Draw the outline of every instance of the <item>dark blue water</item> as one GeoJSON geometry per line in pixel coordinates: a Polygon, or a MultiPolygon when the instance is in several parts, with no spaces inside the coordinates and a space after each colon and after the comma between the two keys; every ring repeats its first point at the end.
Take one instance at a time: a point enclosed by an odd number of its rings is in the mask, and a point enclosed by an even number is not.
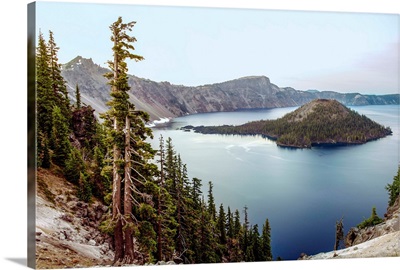
{"type": "Polygon", "coordinates": [[[399,162],[399,106],[372,106],[353,107],[351,108],[392,129],[394,135],[362,145],[333,148],[318,148],[293,150],[278,147],[273,141],[256,136],[241,136],[207,135],[181,131],[176,129],[186,125],[206,125],[239,124],[261,119],[276,119],[296,108],[287,108],[221,113],[210,113],[187,116],[174,119],[168,127],[154,129],[154,139],[153,146],[157,149],[159,135],[163,134],[164,138],[171,137],[176,150],[181,155],[183,162],[187,164],[189,177],[197,177],[203,180],[203,192],[207,193],[207,181],[213,181],[217,207],[221,203],[234,209],[238,209],[242,212],[244,205],[248,206],[249,218],[252,224],[257,223],[261,229],[266,217],[271,222],[272,250],[274,258],[280,257],[287,260],[297,259],[302,252],[310,255],[333,250],[335,238],[335,222],[344,217],[345,233],[351,228],[370,216],[373,205],[377,208],[378,214],[382,217],[386,210],[388,199],[387,192],[384,187],[394,179],[399,162]]]}

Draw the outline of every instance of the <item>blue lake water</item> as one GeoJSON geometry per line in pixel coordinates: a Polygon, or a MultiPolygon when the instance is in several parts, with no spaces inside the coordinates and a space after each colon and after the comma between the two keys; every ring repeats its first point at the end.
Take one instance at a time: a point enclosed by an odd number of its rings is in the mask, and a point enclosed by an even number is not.
{"type": "Polygon", "coordinates": [[[391,183],[397,171],[399,160],[399,106],[363,106],[351,108],[383,125],[391,127],[394,135],[362,145],[332,148],[292,149],[279,148],[274,142],[259,136],[206,135],[176,130],[184,125],[207,125],[240,124],[255,120],[266,119],[275,119],[297,108],[284,108],[200,114],[176,118],[166,127],[153,129],[154,139],[152,143],[154,148],[158,148],[158,140],[161,133],[165,139],[171,137],[176,150],[182,157],[183,162],[187,164],[189,177],[197,177],[203,180],[203,194],[207,194],[209,180],[213,182],[217,208],[222,202],[226,210],[228,205],[232,210],[239,209],[243,218],[243,207],[247,205],[251,224],[258,224],[260,230],[267,217],[271,225],[272,251],[275,258],[280,257],[286,260],[297,259],[302,252],[310,255],[333,250],[335,238],[335,222],[343,217],[345,233],[364,219],[369,217],[373,206],[377,208],[378,215],[382,217],[386,210],[388,197],[385,187],[387,183],[391,183]]]}

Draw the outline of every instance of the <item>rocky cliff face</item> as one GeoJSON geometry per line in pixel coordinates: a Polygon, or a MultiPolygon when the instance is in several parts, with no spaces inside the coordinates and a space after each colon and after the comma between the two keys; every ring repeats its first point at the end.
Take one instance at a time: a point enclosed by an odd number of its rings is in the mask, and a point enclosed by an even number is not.
{"type": "Polygon", "coordinates": [[[383,222],[377,225],[368,227],[363,229],[351,228],[345,238],[345,242],[346,248],[334,251],[309,256],[303,253],[299,259],[314,260],[340,258],[338,259],[351,258],[394,257],[400,256],[400,246],[399,242],[400,236],[400,195],[392,206],[388,207],[383,222]]]}
{"type": "Polygon", "coordinates": [[[346,247],[349,247],[357,245],[382,236],[391,233],[400,231],[400,197],[398,197],[394,204],[388,208],[385,214],[384,222],[380,224],[362,229],[359,229],[355,227],[350,229],[345,238],[345,243],[346,247]]]}
{"type": "MultiPolygon", "coordinates": [[[[131,86],[130,96],[137,109],[144,110],[150,114],[151,120],[157,120],[163,118],[170,118],[190,114],[207,112],[230,111],[241,109],[270,108],[300,106],[317,98],[335,99],[346,105],[374,105],[399,104],[399,94],[378,96],[370,95],[363,95],[356,93],[345,94],[327,91],[321,92],[316,90],[310,91],[300,91],[289,87],[281,88],[270,82],[269,78],[262,76],[245,77],[225,82],[194,87],[188,87],[180,85],[174,85],[167,82],[156,82],[130,75],[128,81],[131,86]]],[[[106,103],[109,99],[110,88],[103,76],[108,70],[96,64],[90,59],[86,59],[79,56],[62,66],[62,75],[66,80],[71,100],[75,99],[75,88],[77,84],[81,92],[81,98],[83,102],[93,107],[97,113],[104,112],[107,108],[106,103]]]]}

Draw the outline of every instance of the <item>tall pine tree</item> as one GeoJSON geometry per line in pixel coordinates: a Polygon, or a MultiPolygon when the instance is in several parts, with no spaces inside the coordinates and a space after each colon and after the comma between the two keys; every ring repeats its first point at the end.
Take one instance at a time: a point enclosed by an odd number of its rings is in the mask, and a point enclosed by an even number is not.
{"type": "Polygon", "coordinates": [[[213,184],[210,180],[209,182],[208,199],[208,210],[210,217],[211,218],[214,223],[216,219],[216,210],[215,201],[213,193],[213,184]]]}
{"type": "Polygon", "coordinates": [[[263,226],[261,238],[261,249],[264,255],[264,256],[263,260],[270,261],[272,261],[273,255],[272,257],[271,238],[271,229],[268,218],[266,220],[263,226]]]}
{"type": "Polygon", "coordinates": [[[37,145],[38,158],[37,156],[38,165],[46,168],[50,168],[50,155],[49,146],[52,129],[52,111],[55,104],[54,96],[52,92],[52,84],[50,76],[49,57],[47,45],[42,33],[39,31],[38,44],[36,52],[36,79],[37,101],[36,111],[37,115],[37,145]]]}
{"type": "Polygon", "coordinates": [[[121,16],[110,26],[113,55],[113,60],[107,62],[111,71],[104,75],[109,81],[111,88],[111,94],[112,100],[108,102],[110,109],[106,114],[102,116],[105,120],[105,124],[111,128],[109,133],[111,137],[113,157],[113,177],[112,218],[115,225],[114,230],[114,238],[115,254],[114,263],[122,262],[131,263],[135,260],[134,251],[133,235],[136,225],[132,213],[134,192],[141,194],[135,186],[134,181],[138,180],[137,175],[142,176],[137,168],[136,171],[133,166],[145,165],[141,162],[144,154],[143,147],[148,147],[144,142],[145,138],[152,132],[145,128],[143,120],[149,116],[142,112],[135,111],[135,107],[129,100],[128,92],[131,88],[128,84],[127,67],[126,59],[132,59],[136,61],[144,60],[144,57],[131,53],[134,49],[132,43],[136,42],[136,38],[127,34],[127,32],[132,30],[136,22],[123,23],[121,16]],[[136,145],[131,145],[132,140],[136,145]],[[134,171],[135,175],[131,175],[134,171]]]}
{"type": "Polygon", "coordinates": [[[160,167],[158,186],[156,190],[154,198],[156,198],[155,206],[157,209],[156,230],[157,234],[157,252],[156,257],[158,261],[167,260],[173,260],[173,252],[175,248],[174,241],[176,230],[177,225],[175,220],[174,215],[176,208],[174,204],[171,196],[166,189],[164,164],[165,162],[165,143],[162,134],[159,139],[160,142],[159,147],[160,148],[158,152],[160,167]]]}
{"type": "Polygon", "coordinates": [[[55,153],[55,163],[61,165],[65,161],[65,157],[68,153],[60,153],[66,150],[66,145],[57,145],[55,141],[63,140],[60,138],[54,138],[54,131],[68,133],[70,133],[70,129],[71,113],[65,83],[61,75],[61,66],[58,62],[57,54],[59,49],[55,43],[53,33],[49,30],[49,41],[47,44],[42,33],[39,32],[37,52],[36,55],[36,78],[37,100],[37,126],[38,158],[37,156],[38,165],[46,168],[50,168],[50,153],[53,149],[55,153]],[[58,122],[53,113],[54,108],[58,108],[63,118],[62,120],[67,124],[65,132],[60,130],[65,128],[59,123],[55,130],[53,126],[54,122],[58,122]],[[63,154],[64,157],[58,156],[63,154]]]}
{"type": "Polygon", "coordinates": [[[61,64],[58,63],[58,56],[57,56],[59,48],[56,44],[54,39],[54,35],[52,31],[49,31],[49,38],[48,45],[49,59],[50,75],[52,83],[52,87],[54,94],[56,97],[56,104],[60,109],[63,115],[69,120],[71,111],[70,113],[68,94],[65,82],[61,74],[61,64]]]}
{"type": "Polygon", "coordinates": [[[76,84],[75,92],[76,102],[76,108],[79,109],[81,108],[81,97],[80,90],[78,84],[76,84]]]}
{"type": "Polygon", "coordinates": [[[60,108],[58,106],[54,106],[52,113],[52,130],[51,139],[53,143],[54,150],[53,154],[53,158],[54,163],[62,167],[65,167],[65,162],[67,159],[72,147],[69,138],[70,130],[68,126],[68,123],[65,117],[62,113],[60,108]]]}

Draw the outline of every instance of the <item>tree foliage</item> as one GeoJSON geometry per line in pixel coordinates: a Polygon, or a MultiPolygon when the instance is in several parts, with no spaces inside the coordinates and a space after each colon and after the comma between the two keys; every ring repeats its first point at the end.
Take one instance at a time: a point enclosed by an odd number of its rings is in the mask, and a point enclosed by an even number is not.
{"type": "Polygon", "coordinates": [[[77,109],[80,109],[82,105],[81,102],[81,97],[80,90],[78,84],[76,84],[75,92],[76,104],[77,105],[75,105],[77,109]]]}
{"type": "Polygon", "coordinates": [[[367,219],[366,219],[356,226],[360,229],[361,229],[372,226],[376,225],[383,222],[383,219],[379,218],[376,211],[376,207],[373,207],[372,209],[371,216],[367,219]]]}
{"type": "Polygon", "coordinates": [[[136,42],[136,38],[128,34],[134,26],[135,22],[123,23],[121,16],[110,26],[113,56],[113,60],[107,61],[111,72],[105,74],[111,89],[110,95],[111,99],[107,104],[110,108],[102,117],[107,130],[108,151],[112,154],[112,218],[115,223],[114,234],[115,255],[114,264],[131,263],[138,259],[135,255],[134,237],[138,231],[142,240],[139,249],[144,250],[147,254],[142,260],[152,259],[151,254],[154,250],[153,242],[149,238],[153,233],[144,234],[144,228],[149,228],[150,218],[144,218],[142,210],[152,208],[151,195],[146,193],[145,189],[148,181],[152,181],[155,171],[154,166],[148,162],[154,158],[155,152],[146,140],[148,137],[152,137],[152,131],[144,125],[149,119],[147,112],[135,110],[134,104],[130,102],[128,92],[130,88],[128,83],[127,66],[126,59],[132,59],[139,62],[144,57],[131,53],[134,49],[132,43],[136,42]]]}
{"type": "Polygon", "coordinates": [[[58,48],[51,31],[48,44],[40,32],[37,50],[37,98],[38,126],[37,135],[38,151],[38,165],[44,168],[56,168],[63,173],[66,180],[75,185],[77,198],[89,203],[95,198],[110,206],[110,211],[105,214],[99,229],[113,238],[113,245],[115,254],[114,263],[118,265],[126,263],[141,263],[173,260],[178,263],[209,263],[251,261],[271,258],[264,254],[265,236],[258,233],[258,224],[251,226],[245,206],[245,221],[242,225],[238,209],[231,211],[229,205],[227,213],[222,202],[217,212],[212,181],[208,181],[208,190],[204,200],[202,179],[194,177],[189,179],[187,166],[174,148],[171,137],[165,140],[161,135],[158,151],[153,149],[147,139],[153,137],[151,129],[144,125],[150,118],[146,112],[136,110],[134,105],[130,101],[126,59],[143,60],[141,56],[132,53],[132,43],[137,40],[128,34],[136,23],[125,23],[119,18],[110,27],[113,46],[113,60],[108,62],[112,72],[105,74],[111,88],[109,110],[101,116],[104,121],[99,123],[94,114],[94,109],[81,103],[79,86],[76,86],[76,106],[70,106],[65,84],[60,73],[61,69],[57,57],[58,48]]]}
{"type": "Polygon", "coordinates": [[[69,140],[70,131],[67,120],[63,114],[62,114],[61,110],[58,106],[54,106],[52,113],[52,122],[51,145],[53,149],[53,158],[54,163],[60,166],[64,167],[69,154],[71,151],[71,144],[69,140]]]}
{"type": "Polygon", "coordinates": [[[392,206],[395,202],[398,197],[399,197],[400,193],[400,166],[398,167],[397,176],[396,174],[393,178],[393,182],[391,184],[387,184],[385,188],[388,192],[389,196],[389,203],[388,201],[389,206],[392,206]]]}

